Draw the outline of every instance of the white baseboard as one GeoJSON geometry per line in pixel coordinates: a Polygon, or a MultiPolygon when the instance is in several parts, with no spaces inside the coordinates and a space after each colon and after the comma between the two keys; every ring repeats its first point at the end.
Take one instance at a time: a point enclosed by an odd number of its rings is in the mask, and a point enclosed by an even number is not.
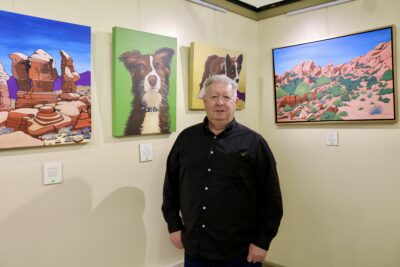
{"type": "Polygon", "coordinates": [[[262,266],[265,267],[283,267],[285,266],[273,263],[266,261],[262,263],[262,266]]]}
{"type": "Polygon", "coordinates": [[[164,267],[184,267],[184,260],[182,260],[184,259],[180,260],[174,263],[170,264],[164,267]]]}

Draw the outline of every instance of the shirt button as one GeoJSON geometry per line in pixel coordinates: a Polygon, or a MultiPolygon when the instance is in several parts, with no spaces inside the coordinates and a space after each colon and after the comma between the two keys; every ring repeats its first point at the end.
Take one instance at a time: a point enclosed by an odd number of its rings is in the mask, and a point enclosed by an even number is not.
{"type": "Polygon", "coordinates": [[[205,210],[206,210],[206,206],[203,206],[202,209],[205,210]]]}
{"type": "Polygon", "coordinates": [[[211,150],[210,154],[214,154],[213,150],[212,152],[211,150]]]}
{"type": "Polygon", "coordinates": [[[208,172],[211,172],[211,168],[208,168],[208,172]]]}
{"type": "Polygon", "coordinates": [[[214,136],[214,139],[217,139],[217,136],[214,136]]]}
{"type": "Polygon", "coordinates": [[[205,224],[202,224],[202,228],[205,228],[205,224]]]}
{"type": "Polygon", "coordinates": [[[207,185],[204,189],[207,191],[208,189],[207,185]]]}

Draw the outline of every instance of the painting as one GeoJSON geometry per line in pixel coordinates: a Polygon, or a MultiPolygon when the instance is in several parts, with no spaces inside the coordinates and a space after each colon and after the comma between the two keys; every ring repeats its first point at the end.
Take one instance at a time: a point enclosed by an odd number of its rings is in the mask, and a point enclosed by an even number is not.
{"type": "Polygon", "coordinates": [[[0,53],[0,149],[28,147],[47,147],[57,145],[85,143],[91,141],[91,31],[90,27],[29,16],[4,11],[0,11],[0,36],[2,37],[0,53]]]}
{"type": "Polygon", "coordinates": [[[228,49],[216,47],[200,43],[192,43],[190,50],[190,75],[189,98],[189,109],[194,110],[204,110],[203,97],[204,90],[203,86],[204,82],[209,76],[219,74],[225,75],[238,83],[238,100],[236,109],[245,109],[246,83],[246,57],[244,53],[228,49]]]}
{"type": "Polygon", "coordinates": [[[394,27],[389,26],[334,38],[273,49],[273,62],[276,123],[314,122],[385,121],[395,120],[395,95],[393,45],[393,35],[394,27]]]}
{"type": "Polygon", "coordinates": [[[113,27],[113,136],[118,137],[135,135],[158,134],[167,134],[175,131],[176,127],[176,62],[177,40],[176,38],[164,36],[128,29],[117,27],[113,27]]]}

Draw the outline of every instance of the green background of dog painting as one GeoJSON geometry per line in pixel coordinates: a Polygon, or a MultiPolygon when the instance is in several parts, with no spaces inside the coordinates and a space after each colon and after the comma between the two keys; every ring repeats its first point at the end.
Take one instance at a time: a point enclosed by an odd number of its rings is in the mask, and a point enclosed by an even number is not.
{"type": "Polygon", "coordinates": [[[170,119],[170,132],[176,131],[176,69],[177,47],[177,39],[172,37],[163,36],[144,32],[117,27],[113,27],[112,37],[113,39],[112,57],[113,63],[113,73],[112,77],[113,85],[113,94],[112,107],[113,111],[112,120],[113,136],[118,137],[125,136],[124,130],[132,108],[131,104],[133,100],[133,95],[131,91],[132,87],[132,82],[130,74],[119,57],[122,53],[133,50],[140,51],[141,55],[153,54],[159,49],[164,47],[173,49],[175,53],[171,59],[170,68],[168,100],[170,119]]]}

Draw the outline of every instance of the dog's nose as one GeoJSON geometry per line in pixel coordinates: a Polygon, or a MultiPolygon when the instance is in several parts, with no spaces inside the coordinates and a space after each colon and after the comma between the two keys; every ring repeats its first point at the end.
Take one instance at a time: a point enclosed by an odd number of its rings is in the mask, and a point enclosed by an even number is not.
{"type": "Polygon", "coordinates": [[[155,87],[155,86],[157,82],[157,76],[155,75],[150,75],[148,78],[149,83],[151,87],[155,87]]]}

